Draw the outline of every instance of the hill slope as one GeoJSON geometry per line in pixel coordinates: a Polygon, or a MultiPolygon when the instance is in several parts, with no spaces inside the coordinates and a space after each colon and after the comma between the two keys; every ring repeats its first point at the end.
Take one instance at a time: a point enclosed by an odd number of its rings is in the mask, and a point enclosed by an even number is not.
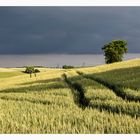
{"type": "Polygon", "coordinates": [[[0,133],[140,133],[140,84],[140,58],[135,60],[125,61],[120,63],[116,63],[108,65],[104,65],[95,67],[73,69],[69,70],[57,69],[40,69],[41,73],[37,74],[37,77],[30,78],[28,74],[21,73],[22,69],[0,69],[0,133]]]}

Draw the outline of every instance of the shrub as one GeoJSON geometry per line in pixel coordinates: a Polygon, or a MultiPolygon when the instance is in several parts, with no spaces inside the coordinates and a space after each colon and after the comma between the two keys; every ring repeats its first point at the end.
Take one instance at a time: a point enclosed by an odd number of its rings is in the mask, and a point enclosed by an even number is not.
{"type": "Polygon", "coordinates": [[[74,66],[68,65],[63,65],[63,67],[61,68],[66,69],[70,69],[74,68],[74,66]]]}
{"type": "Polygon", "coordinates": [[[35,69],[34,71],[35,73],[39,73],[41,71],[39,69],[35,69]]]}

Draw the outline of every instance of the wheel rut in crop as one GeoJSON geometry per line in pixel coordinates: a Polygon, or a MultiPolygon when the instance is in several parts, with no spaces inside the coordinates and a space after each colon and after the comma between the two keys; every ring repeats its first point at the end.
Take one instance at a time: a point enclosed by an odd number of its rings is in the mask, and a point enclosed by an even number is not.
{"type": "MultiPolygon", "coordinates": [[[[91,103],[89,103],[89,107],[97,109],[101,111],[103,110],[109,112],[120,114],[125,114],[130,116],[133,117],[137,118],[140,117],[140,114],[139,109],[140,111],[139,104],[136,108],[136,111],[135,109],[133,110],[133,106],[134,105],[130,104],[129,103],[131,102],[127,102],[129,101],[125,99],[124,102],[127,103],[128,103],[127,105],[125,104],[123,104],[127,107],[125,108],[119,105],[121,104],[117,104],[117,101],[115,107],[114,105],[107,102],[106,102],[99,100],[99,101],[98,103],[98,98],[96,102],[96,100],[91,103]],[[130,109],[132,109],[132,110],[130,112],[130,109]],[[132,105],[132,108],[131,107],[131,105],[132,105]]],[[[93,80],[100,84],[104,85],[105,87],[109,88],[109,89],[114,91],[114,90],[103,84],[101,83],[103,82],[98,81],[98,80],[91,77],[88,77],[82,73],[77,72],[78,74],[84,78],[91,80],[93,80]]],[[[114,92],[115,95],[119,97],[122,97],[115,94],[119,94],[115,92],[114,92]]]]}
{"type": "Polygon", "coordinates": [[[120,97],[124,100],[131,101],[140,102],[140,98],[136,98],[132,96],[128,96],[125,91],[124,91],[122,87],[119,86],[111,83],[107,81],[101,79],[95,76],[92,76],[84,74],[80,72],[77,72],[77,73],[85,78],[93,80],[103,85],[114,92],[116,95],[116,96],[120,97]]]}
{"type": "Polygon", "coordinates": [[[83,88],[80,84],[76,82],[72,82],[67,76],[68,75],[64,74],[62,76],[65,82],[67,83],[71,90],[73,94],[75,104],[76,104],[83,109],[84,109],[89,106],[89,101],[85,96],[85,92],[83,88]]]}

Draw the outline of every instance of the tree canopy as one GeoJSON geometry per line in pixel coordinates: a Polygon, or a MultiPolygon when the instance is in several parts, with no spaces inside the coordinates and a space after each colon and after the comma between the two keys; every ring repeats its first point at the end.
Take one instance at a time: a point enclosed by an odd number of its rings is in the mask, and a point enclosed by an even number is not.
{"type": "Polygon", "coordinates": [[[127,41],[123,40],[113,40],[113,41],[106,44],[104,46],[102,49],[104,52],[105,57],[105,61],[107,64],[110,63],[122,61],[123,57],[124,54],[127,53],[128,49],[126,46],[127,46],[127,41]]]}
{"type": "Polygon", "coordinates": [[[30,74],[30,77],[32,77],[32,74],[33,72],[36,78],[36,73],[37,73],[41,72],[39,70],[34,68],[34,66],[27,66],[25,72],[26,73],[30,74]]]}

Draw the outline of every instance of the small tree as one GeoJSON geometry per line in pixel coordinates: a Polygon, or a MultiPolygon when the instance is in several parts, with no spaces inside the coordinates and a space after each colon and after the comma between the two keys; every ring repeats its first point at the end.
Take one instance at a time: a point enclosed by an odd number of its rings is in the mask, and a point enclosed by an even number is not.
{"type": "Polygon", "coordinates": [[[32,73],[34,73],[34,67],[32,66],[27,66],[25,72],[26,73],[30,74],[30,79],[32,77],[32,73]]]}
{"type": "Polygon", "coordinates": [[[36,78],[36,73],[39,73],[41,71],[39,70],[34,68],[34,66],[27,66],[25,72],[26,73],[30,74],[30,77],[31,79],[33,72],[36,78]]]}
{"type": "Polygon", "coordinates": [[[105,57],[105,61],[107,64],[115,62],[119,62],[122,61],[123,57],[124,54],[127,53],[128,50],[126,46],[127,46],[127,42],[124,40],[113,40],[113,41],[107,44],[106,43],[102,49],[104,52],[105,57]]]}
{"type": "Polygon", "coordinates": [[[39,73],[41,71],[39,69],[35,69],[34,71],[35,73],[39,73]]]}

